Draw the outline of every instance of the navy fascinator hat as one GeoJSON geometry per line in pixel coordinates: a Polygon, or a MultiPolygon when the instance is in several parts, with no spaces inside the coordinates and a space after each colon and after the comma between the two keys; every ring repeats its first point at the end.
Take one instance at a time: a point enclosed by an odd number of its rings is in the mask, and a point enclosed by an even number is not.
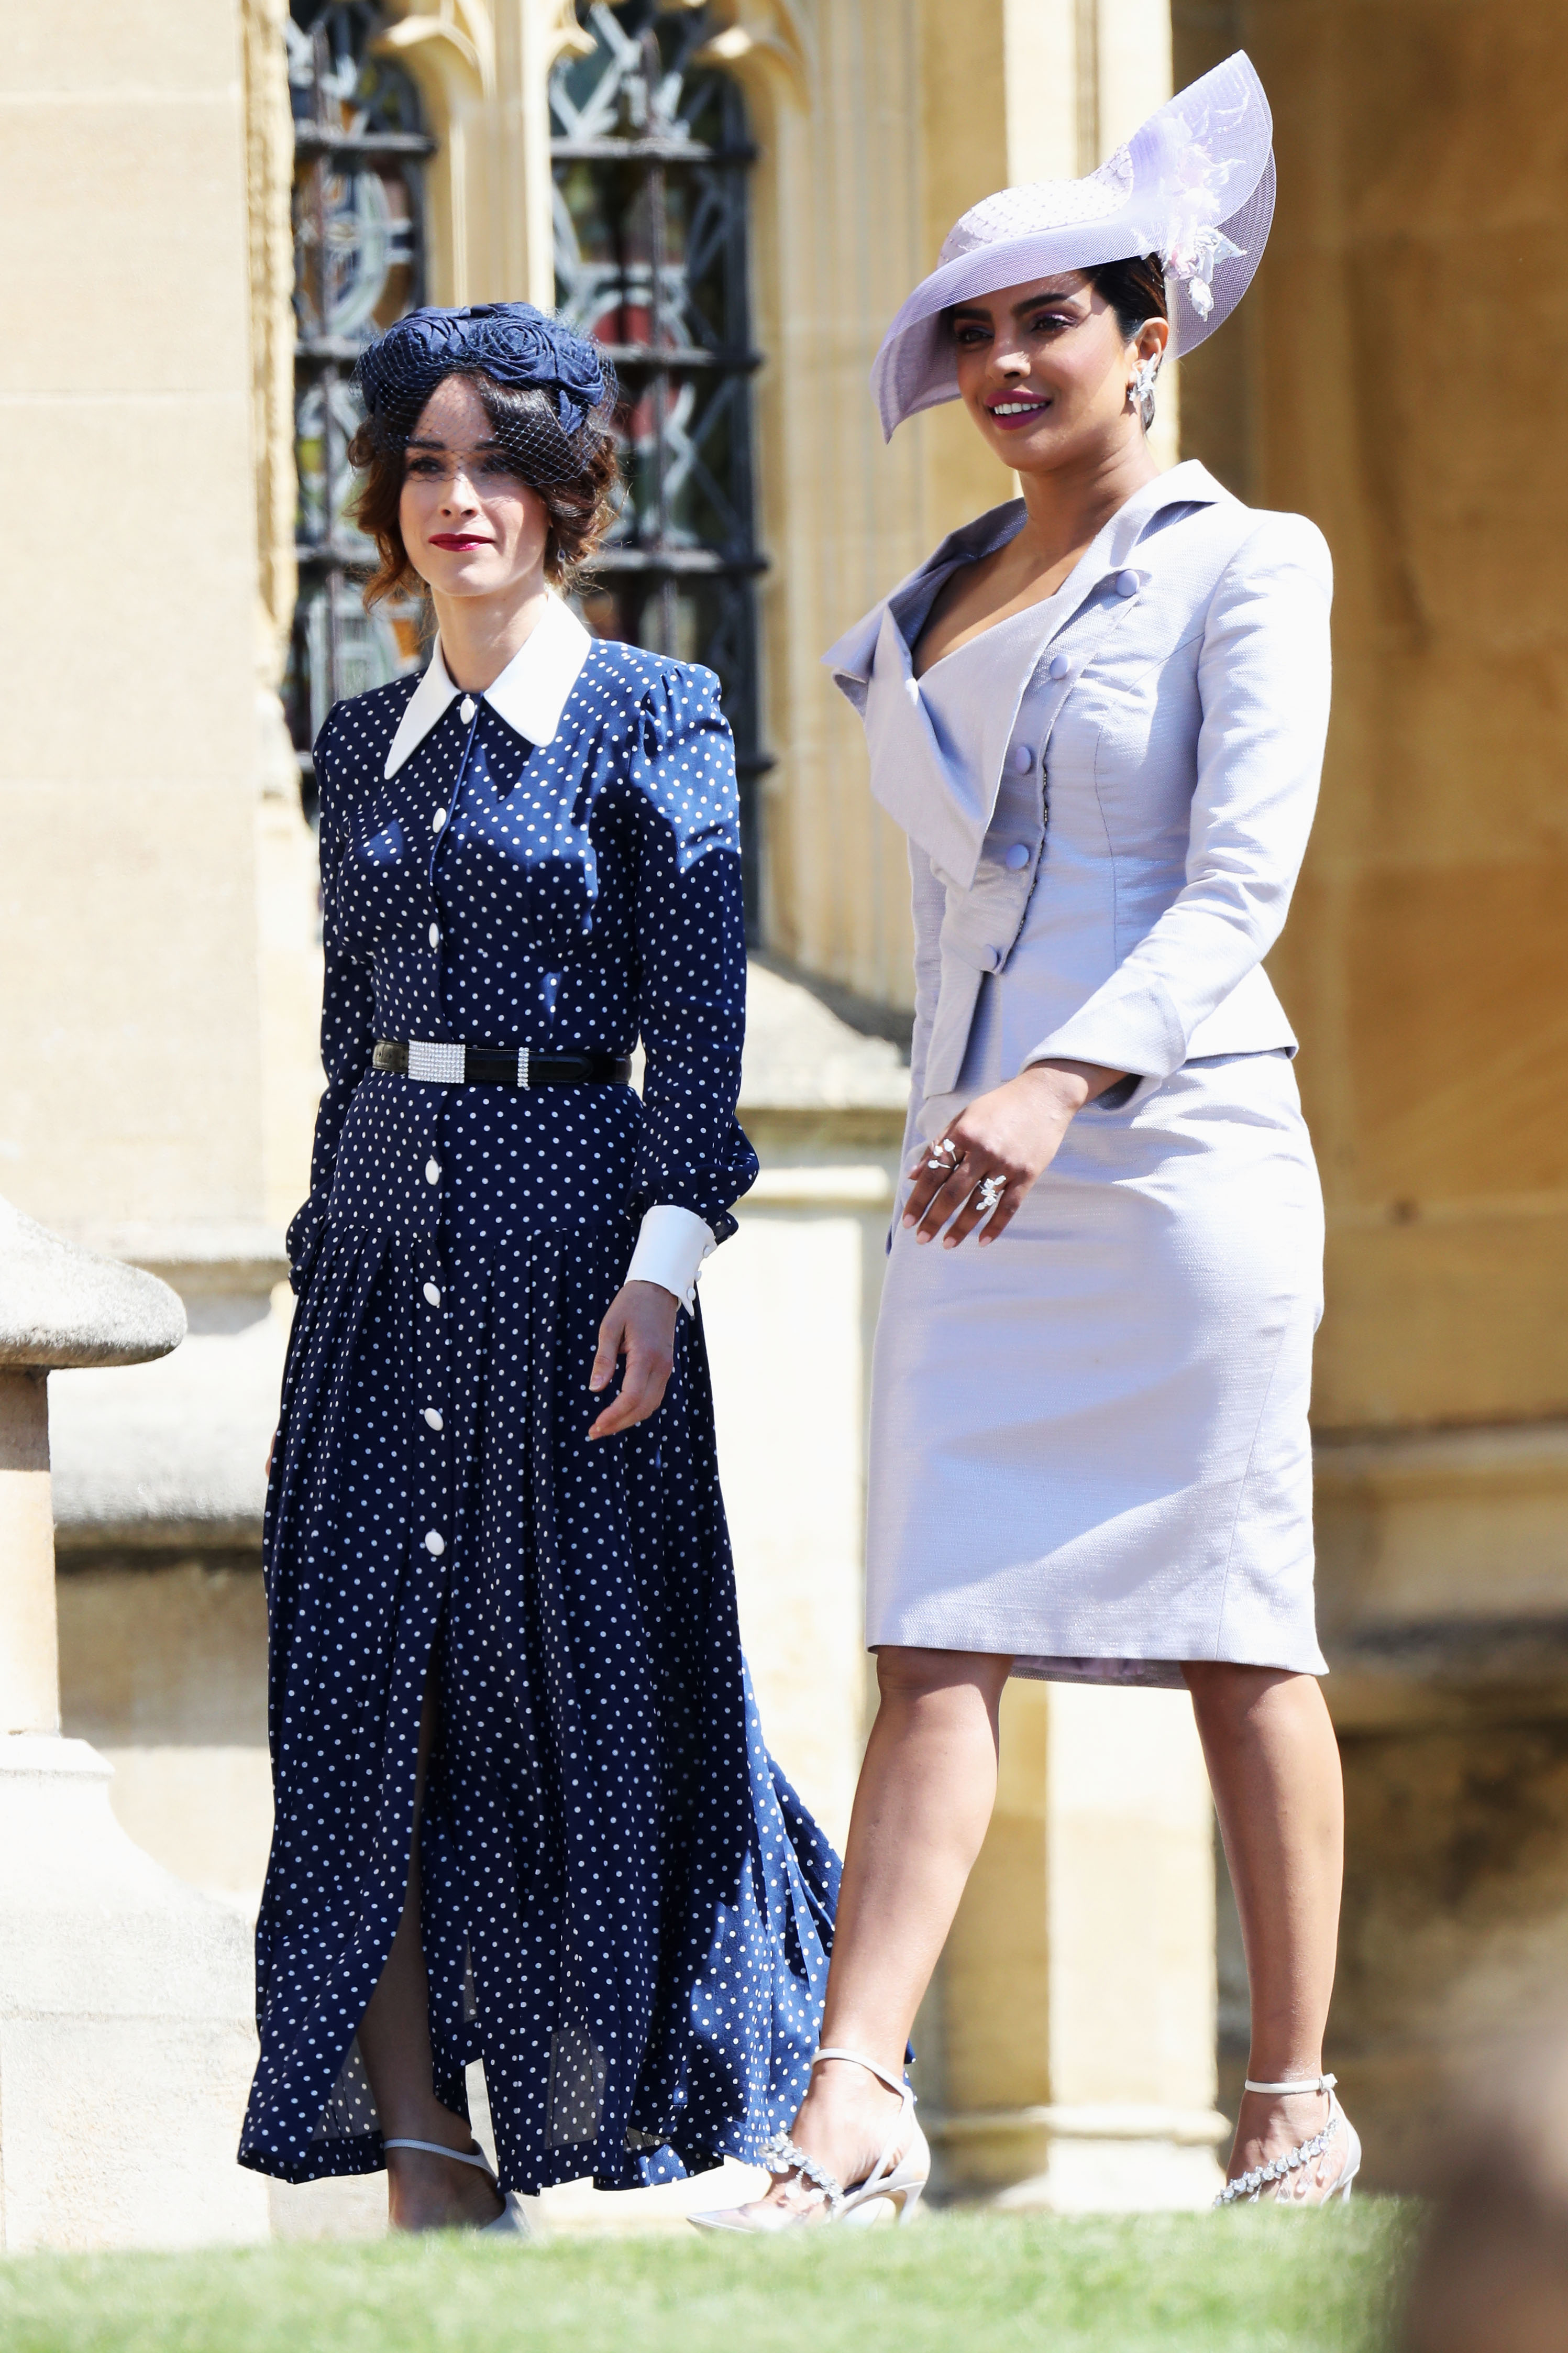
{"type": "Polygon", "coordinates": [[[372,433],[382,448],[402,448],[437,385],[451,374],[481,374],[505,394],[537,394],[535,401],[504,400],[492,414],[497,429],[526,472],[538,481],[564,480],[581,470],[609,434],[617,392],[614,370],[595,342],[529,303],[512,302],[416,310],[398,322],[360,354],[355,373],[372,433]]]}

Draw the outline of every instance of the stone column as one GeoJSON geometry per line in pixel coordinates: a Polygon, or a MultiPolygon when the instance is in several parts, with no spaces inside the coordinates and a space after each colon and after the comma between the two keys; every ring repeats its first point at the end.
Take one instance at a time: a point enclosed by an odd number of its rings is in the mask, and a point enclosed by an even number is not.
{"type": "Polygon", "coordinates": [[[721,1471],[736,1562],[742,1631],[769,1746],[829,1836],[843,1849],[867,1727],[868,1663],[864,1644],[865,1435],[870,1354],[908,1089],[908,1071],[894,1042],[857,1031],[797,981],[758,963],[751,972],[741,1117],[763,1164],[757,1183],[738,1207],[740,1229],[703,1271],[702,1306],[712,1365],[721,1471]]]}
{"type": "Polygon", "coordinates": [[[251,1970],[243,1920],[161,1871],[116,1825],[107,1801],[110,1767],[86,1743],[60,1737],[47,1432],[47,1375],[55,1368],[132,1364],[170,1353],[184,1336],[179,1299],[153,1276],[68,1244],[0,1201],[0,2252],[246,2241],[266,2235],[266,2185],[235,2166],[234,2147],[253,2049],[251,1970]]]}
{"type": "Polygon", "coordinates": [[[54,1588],[45,1373],[23,1369],[0,1371],[0,1736],[58,1731],[58,1666],[54,1588]]]}

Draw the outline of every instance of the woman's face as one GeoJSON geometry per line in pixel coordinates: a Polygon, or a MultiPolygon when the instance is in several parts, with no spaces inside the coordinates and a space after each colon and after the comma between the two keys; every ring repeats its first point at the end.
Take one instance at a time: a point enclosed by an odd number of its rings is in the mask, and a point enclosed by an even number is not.
{"type": "Polygon", "coordinates": [[[437,596],[473,598],[500,596],[541,580],[550,526],[548,512],[539,493],[518,478],[471,381],[454,375],[442,380],[426,404],[407,446],[398,517],[405,547],[414,568],[437,596]]]}
{"type": "Polygon", "coordinates": [[[1081,272],[1068,272],[962,302],[950,314],[961,396],[985,439],[1005,465],[1020,472],[1048,471],[1115,445],[1124,436],[1142,438],[1142,425],[1128,403],[1128,386],[1143,360],[1163,351],[1170,332],[1164,320],[1149,320],[1130,344],[1113,310],[1081,272]]]}

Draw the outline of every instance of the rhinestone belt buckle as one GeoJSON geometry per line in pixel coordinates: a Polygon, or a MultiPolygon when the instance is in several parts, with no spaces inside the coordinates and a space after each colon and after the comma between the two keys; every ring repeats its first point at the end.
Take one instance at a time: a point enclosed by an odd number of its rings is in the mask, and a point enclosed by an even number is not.
{"type": "Polygon", "coordinates": [[[466,1078],[466,1048],[465,1044],[410,1040],[408,1047],[407,1076],[409,1080],[436,1084],[463,1084],[466,1078]]]}
{"type": "Polygon", "coordinates": [[[531,1049],[525,1046],[518,1049],[518,1064],[517,1083],[520,1088],[526,1089],[530,1087],[531,1049]]]}

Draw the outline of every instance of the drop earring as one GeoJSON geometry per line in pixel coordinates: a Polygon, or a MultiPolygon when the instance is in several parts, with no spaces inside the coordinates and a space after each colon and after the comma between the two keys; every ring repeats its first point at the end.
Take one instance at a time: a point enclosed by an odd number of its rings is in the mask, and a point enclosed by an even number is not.
{"type": "Polygon", "coordinates": [[[1160,354],[1153,354],[1142,364],[1128,386],[1127,406],[1139,415],[1145,432],[1152,428],[1155,415],[1155,384],[1160,366],[1160,354]]]}

